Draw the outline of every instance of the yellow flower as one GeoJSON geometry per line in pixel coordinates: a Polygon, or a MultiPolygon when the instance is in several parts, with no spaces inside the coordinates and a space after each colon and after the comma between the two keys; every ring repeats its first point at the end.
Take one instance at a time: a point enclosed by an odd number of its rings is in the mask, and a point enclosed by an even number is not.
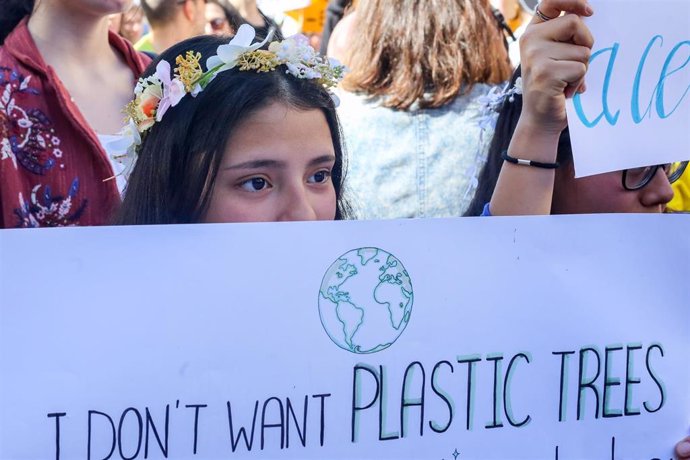
{"type": "Polygon", "coordinates": [[[199,52],[195,53],[191,51],[187,51],[186,56],[177,56],[176,61],[177,66],[174,71],[184,85],[187,92],[191,92],[194,86],[202,76],[203,72],[199,63],[202,56],[199,52]]]}

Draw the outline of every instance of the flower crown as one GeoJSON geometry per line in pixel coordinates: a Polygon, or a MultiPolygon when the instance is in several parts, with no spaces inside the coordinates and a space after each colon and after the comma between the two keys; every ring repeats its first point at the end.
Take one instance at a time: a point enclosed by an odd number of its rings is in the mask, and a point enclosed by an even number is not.
{"type": "Polygon", "coordinates": [[[255,29],[245,24],[240,26],[236,34],[230,42],[217,48],[217,54],[208,58],[206,64],[207,71],[203,73],[200,62],[202,55],[188,50],[185,56],[177,56],[173,77],[171,77],[170,64],[163,59],[158,63],[155,74],[138,80],[134,93],[135,97],[125,108],[127,124],[121,134],[127,141],[129,152],[141,144],[142,136],[157,122],[161,121],[167,110],[175,106],[188,94],[195,98],[220,73],[237,67],[240,71],[270,72],[277,69],[280,65],[284,65],[287,73],[301,79],[316,80],[328,89],[337,86],[344,76],[346,68],[337,61],[320,56],[308,43],[308,38],[300,34],[279,42],[271,42],[267,50],[260,49],[273,37],[273,31],[261,42],[252,44],[255,38],[255,29]]]}

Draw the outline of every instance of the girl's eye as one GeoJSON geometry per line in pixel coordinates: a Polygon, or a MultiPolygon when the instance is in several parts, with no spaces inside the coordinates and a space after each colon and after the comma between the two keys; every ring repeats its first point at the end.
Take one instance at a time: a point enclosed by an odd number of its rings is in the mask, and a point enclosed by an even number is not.
{"type": "Polygon", "coordinates": [[[328,170],[323,170],[317,172],[313,175],[308,178],[308,182],[311,183],[316,183],[318,184],[327,182],[331,176],[331,172],[328,170]]]}
{"type": "Polygon", "coordinates": [[[244,190],[250,192],[258,192],[263,190],[269,187],[269,183],[266,179],[259,177],[255,177],[245,181],[240,184],[240,187],[244,190]]]}

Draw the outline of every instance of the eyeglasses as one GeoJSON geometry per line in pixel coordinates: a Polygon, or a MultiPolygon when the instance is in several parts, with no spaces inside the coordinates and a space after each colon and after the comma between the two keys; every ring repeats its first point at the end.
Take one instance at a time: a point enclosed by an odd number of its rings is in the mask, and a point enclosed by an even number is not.
{"type": "Polygon", "coordinates": [[[227,19],[223,18],[214,18],[209,21],[208,22],[212,30],[217,31],[221,30],[228,24],[227,19]]]}
{"type": "Polygon", "coordinates": [[[688,165],[688,161],[636,168],[624,170],[622,174],[622,184],[625,189],[629,191],[633,191],[641,189],[647,185],[653,178],[656,174],[658,169],[662,167],[665,174],[668,179],[669,183],[673,183],[679,179],[683,174],[688,165]]]}

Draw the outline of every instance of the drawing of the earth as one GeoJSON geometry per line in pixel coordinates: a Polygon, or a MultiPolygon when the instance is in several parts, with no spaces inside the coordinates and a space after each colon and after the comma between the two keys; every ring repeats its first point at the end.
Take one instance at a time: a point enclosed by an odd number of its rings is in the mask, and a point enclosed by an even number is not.
{"type": "Polygon", "coordinates": [[[413,304],[413,290],[410,278],[402,263],[392,254],[377,248],[361,248],[352,250],[338,258],[328,269],[322,281],[319,296],[319,311],[322,324],[331,340],[340,347],[353,353],[362,354],[375,353],[390,347],[400,336],[409,322],[413,304]]]}

